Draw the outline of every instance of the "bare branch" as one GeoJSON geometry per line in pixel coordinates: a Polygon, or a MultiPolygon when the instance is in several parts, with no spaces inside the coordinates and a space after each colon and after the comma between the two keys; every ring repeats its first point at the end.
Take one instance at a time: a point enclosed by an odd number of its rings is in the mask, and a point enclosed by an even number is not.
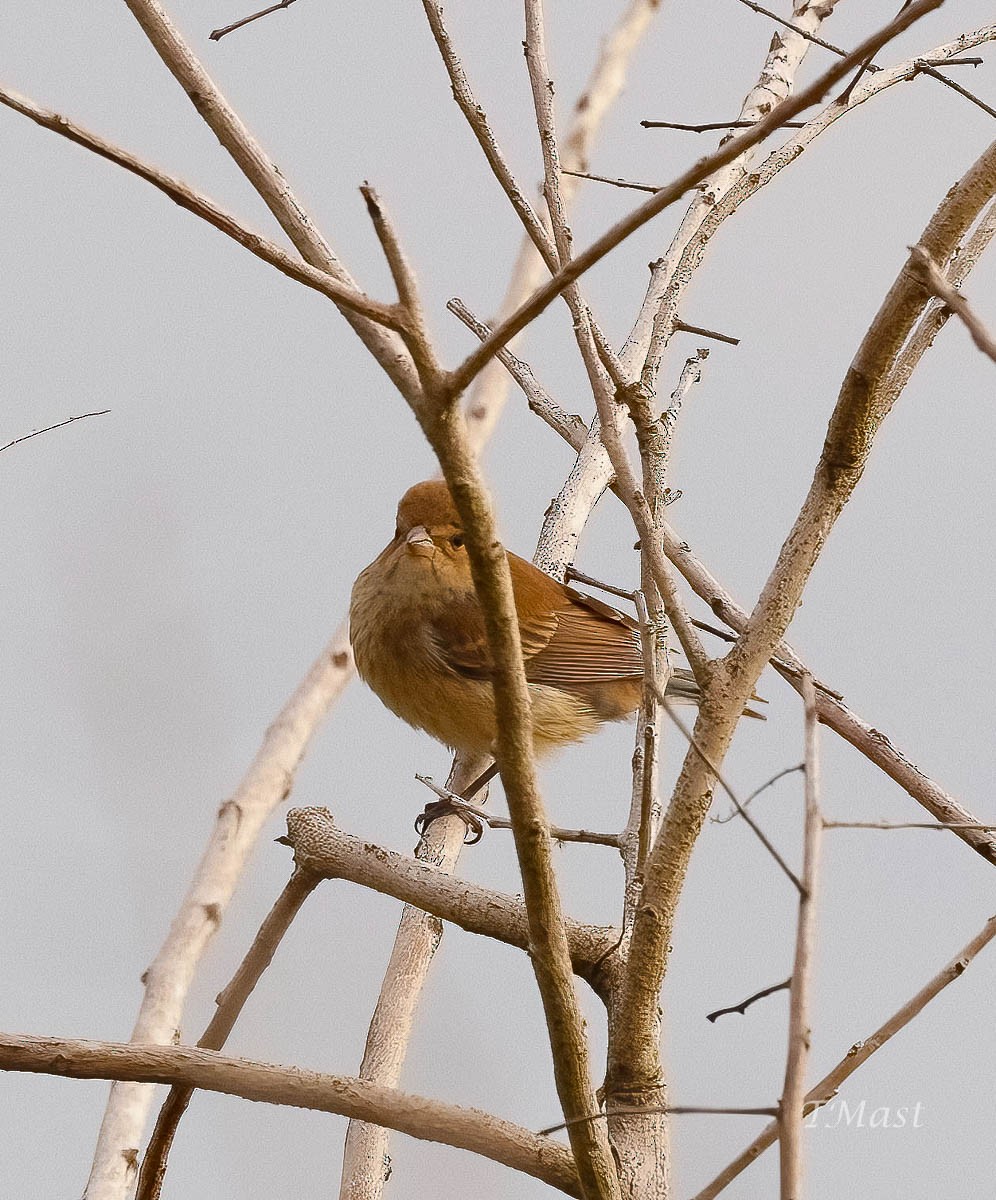
{"type": "Polygon", "coordinates": [[[379,196],[369,184],[364,184],[360,190],[391,273],[406,320],[402,333],[415,362],[423,388],[429,392],[436,387],[441,374],[441,368],[432,345],[414,271],[409,263],[397,231],[379,196]]]}
{"type": "Polygon", "coordinates": [[[996,363],[996,340],[962,295],[946,280],[928,251],[918,244],[910,249],[910,268],[927,289],[961,319],[977,348],[996,363]]]}
{"type": "Polygon", "coordinates": [[[65,426],[76,421],[93,416],[105,415],[112,410],[108,409],[78,414],[59,422],[31,432],[13,439],[0,447],[0,452],[45,433],[65,426]]]}
{"type": "MultiPolygon", "coordinates": [[[[843,1082],[899,1031],[907,1025],[946,987],[963,973],[975,957],[996,935],[996,915],[986,923],[981,931],[970,940],[957,956],[936,975],[914,996],[868,1037],[855,1043],[839,1062],[806,1095],[807,1111],[826,1103],[836,1094],[843,1082]]],[[[691,1200],[712,1200],[766,1149],[779,1138],[779,1121],[774,1121],[712,1181],[695,1195],[691,1200]]]]}
{"type": "MultiPolygon", "coordinates": [[[[346,628],[340,628],[268,729],[252,764],[231,797],[223,804],[199,864],[163,944],[143,977],[145,992],[131,1037],[138,1043],[171,1043],[180,1023],[185,999],[201,956],[217,930],[264,825],[275,808],[290,795],[296,769],[315,732],[352,676],[352,661],[346,628]]],[[[102,1123],[88,1191],[91,1198],[122,1196],[133,1180],[132,1153],[137,1153],[154,1093],[150,1087],[138,1082],[114,1083],[102,1123]]]]}
{"type": "MultiPolygon", "coordinates": [[[[567,1120],[595,1109],[584,1024],[574,986],[562,906],[554,872],[548,820],[537,788],[528,691],[524,673],[520,636],[507,558],[497,536],[493,512],[459,411],[444,403],[419,415],[420,424],[438,459],[463,525],[474,584],[483,613],[494,670],[492,681],[497,725],[497,757],[510,813],[529,926],[531,959],[544,1008],[552,1052],[557,1089],[567,1120]]],[[[618,1184],[605,1131],[582,1126],[571,1130],[571,1144],[585,1198],[618,1195],[618,1184]]]]}
{"type": "MultiPolygon", "coordinates": [[[[629,1060],[618,1063],[620,1074],[640,1073],[648,1060],[650,1032],[668,959],[674,916],[692,853],[711,801],[716,768],[721,766],[750,691],[784,635],[831,527],[861,478],[873,438],[886,415],[878,390],[925,305],[924,291],[903,273],[892,287],[846,375],[809,494],[738,642],[725,658],[714,664],[695,726],[696,743],[686,754],[661,832],[647,865],[643,900],[636,917],[624,984],[629,1060]]],[[[921,241],[945,263],[996,190],[996,144],[979,159],[947,195],[926,228],[921,241]]]]}
{"type": "Polygon", "coordinates": [[[75,1040],[2,1033],[0,1037],[0,1069],[55,1075],[71,1078],[102,1079],[193,1087],[256,1101],[332,1113],[388,1126],[415,1138],[465,1149],[536,1178],[577,1198],[582,1195],[569,1151],[563,1145],[477,1109],[465,1108],[387,1088],[351,1077],[283,1067],[186,1047],[75,1040]]]}
{"type": "MultiPolygon", "coordinates": [[[[168,70],[172,73],[198,112],[260,196],[306,262],[357,291],[354,281],[328,244],[270,156],[248,130],[156,0],[124,0],[168,70]]],[[[344,310],[343,315],[373,356],[409,402],[417,401],[420,386],[409,353],[398,335],[354,311],[344,310]]],[[[87,1200],[103,1200],[92,1190],[87,1200]]]]}
{"type": "MultiPolygon", "coordinates": [[[[260,928],[250,948],[229,984],[217,998],[217,1011],[196,1045],[202,1049],[221,1050],[249,996],[272,959],[280,942],[305,901],[322,878],[303,869],[296,869],[260,928]]],[[[163,1104],[139,1176],[136,1200],[159,1200],[169,1152],[180,1120],[188,1105],[194,1088],[174,1085],[163,1104]]]]}
{"type": "Polygon", "coordinates": [[[901,33],[921,17],[940,6],[943,0],[918,0],[887,25],[864,41],[853,52],[833,66],[812,84],[778,104],[768,115],[685,172],[608,230],[558,272],[509,318],[496,328],[489,339],[470,355],[452,374],[450,383],[456,392],[464,389],[494,354],[541,313],[562,292],[630,235],[714,172],[769,136],[793,117],[815,103],[852,68],[901,33]]]}
{"type": "MultiPolygon", "coordinates": [[[[747,1107],[662,1105],[642,1107],[628,1106],[623,1107],[615,1106],[609,1107],[601,1111],[576,1120],[573,1124],[588,1121],[617,1118],[623,1116],[637,1116],[655,1114],[680,1115],[730,1115],[777,1116],[778,1109],[769,1107],[747,1107]]],[[[569,1128],[568,1123],[562,1122],[537,1132],[542,1135],[547,1135],[569,1128]]]]}
{"type": "MultiPolygon", "coordinates": [[[[600,46],[596,62],[574,106],[570,123],[561,147],[562,173],[586,170],[591,148],[609,110],[621,93],[632,56],[661,7],[660,0],[629,0],[600,46]]],[[[476,379],[467,401],[466,410],[471,440],[478,449],[492,429],[507,395],[508,378],[500,363],[492,360],[476,379]]],[[[510,315],[544,279],[548,268],[528,233],[519,252],[497,319],[501,320],[510,315]]],[[[562,181],[562,195],[567,202],[577,186],[570,175],[562,181]]]]}
{"type": "MultiPolygon", "coordinates": [[[[803,153],[832,124],[887,89],[916,78],[918,61],[944,66],[968,49],[996,38],[996,25],[989,25],[962,35],[949,43],[875,75],[849,93],[847,100],[835,99],[804,125],[800,131],[751,168],[746,155],[710,176],[692,202],[666,254],[653,265],[643,308],[628,338],[624,359],[632,359],[643,353],[652,379],[670,338],[682,296],[715,233],[735,211],[803,153]]],[[[771,50],[758,82],[744,101],[741,116],[753,124],[770,106],[793,85],[793,73],[801,61],[801,51],[810,44],[803,38],[795,48],[786,43],[771,50]]],[[[799,0],[794,8],[813,26],[826,14],[826,6],[799,0]]]]}
{"type": "Polygon", "coordinates": [[[399,312],[395,307],[372,300],[350,283],[345,283],[329,272],[302,261],[271,241],[243,226],[229,213],[192,187],[61,115],[41,107],[25,97],[6,89],[0,89],[0,103],[29,118],[37,124],[54,132],[112,162],[156,187],[182,208],[199,217],[287,276],[323,294],[340,306],[394,331],[400,328],[399,312]]]}
{"type": "Polygon", "coordinates": [[[713,339],[727,344],[736,346],[740,344],[740,339],[736,337],[690,324],[676,318],[673,323],[673,327],[676,332],[684,332],[693,334],[697,336],[713,339]]]}
{"type": "MultiPolygon", "coordinates": [[[[491,937],[523,949],[529,949],[529,934],[524,907],[520,900],[460,879],[432,864],[404,856],[357,838],[337,828],[329,811],[321,808],[292,809],[288,815],[288,836],[299,865],[322,878],[346,880],[391,896],[475,934],[491,937]]],[[[569,952],[578,972],[585,977],[613,943],[618,931],[584,925],[569,919],[565,924],[569,952]]]]}
{"type": "MultiPolygon", "coordinates": [[[[439,917],[407,903],[402,915],[368,1031],[359,1073],[361,1078],[392,1088],[398,1084],[426,979],[445,930],[439,917]]],[[[390,1129],[355,1119],[349,1122],[344,1148],[339,1200],[378,1200],[390,1174],[390,1129]]],[[[466,825],[456,817],[444,817],[432,822],[418,843],[416,858],[442,875],[453,875],[463,849],[466,825]]],[[[477,778],[490,760],[457,755],[448,783],[459,792],[477,778]]],[[[487,788],[478,796],[482,805],[487,799],[487,788]]]]}
{"type": "MultiPolygon", "coordinates": [[[[544,387],[537,380],[530,366],[504,347],[496,357],[513,377],[525,396],[530,409],[538,415],[566,441],[577,449],[583,444],[588,431],[587,425],[579,415],[567,413],[544,387]]],[[[459,298],[452,298],[446,307],[483,341],[490,334],[490,327],[476,317],[459,298]]]]}
{"type": "Polygon", "coordinates": [[[790,985],[790,1011],[785,1078],[778,1117],[780,1126],[780,1194],[783,1200],[800,1200],[802,1191],[803,1157],[802,1153],[805,1077],[811,1042],[810,1019],[813,961],[816,931],[816,898],[820,861],[820,846],[823,827],[820,805],[821,788],[817,705],[812,676],[806,675],[802,680],[805,718],[805,803],[803,889],[799,902],[795,953],[790,985]]]}

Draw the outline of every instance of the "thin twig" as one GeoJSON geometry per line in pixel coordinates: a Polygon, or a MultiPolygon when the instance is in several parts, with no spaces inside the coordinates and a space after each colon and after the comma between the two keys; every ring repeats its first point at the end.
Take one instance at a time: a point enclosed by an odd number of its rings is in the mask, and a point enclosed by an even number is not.
{"type": "Polygon", "coordinates": [[[854,66],[863,61],[922,17],[940,6],[943,0],[919,0],[893,20],[865,40],[849,55],[835,64],[810,85],[776,105],[767,116],[683,173],[628,215],[607,230],[541,287],[509,318],[498,325],[488,339],[451,373],[449,384],[454,393],[462,391],[496,352],[544,311],[557,296],[634,232],[720,168],[769,136],[797,114],[815,103],[854,66]]]}
{"type": "MultiPolygon", "coordinates": [[[[790,774],[805,770],[805,763],[800,763],[782,769],[767,780],[743,801],[743,808],[747,808],[753,800],[774,784],[790,774]]],[[[725,824],[740,815],[737,810],[733,810],[724,817],[715,817],[711,818],[712,823],[719,824],[725,824]]]]}
{"type": "MultiPolygon", "coordinates": [[[[284,889],[260,927],[252,944],[231,980],[218,997],[216,1013],[197,1042],[199,1049],[221,1050],[248,998],[271,961],[291,923],[308,897],[321,881],[322,877],[297,867],[284,889]]],[[[164,1101],[145,1155],[138,1182],[136,1200],[159,1200],[169,1153],[179,1123],[194,1091],[193,1087],[174,1085],[164,1101]]]]}
{"type": "Polygon", "coordinates": [[[923,822],[900,822],[894,823],[880,822],[823,821],[823,829],[852,829],[885,830],[919,829],[940,831],[966,829],[986,831],[996,830],[996,824],[985,824],[974,822],[929,823],[923,822]]]}
{"type": "MultiPolygon", "coordinates": [[[[576,447],[582,444],[587,434],[587,425],[579,415],[568,413],[537,380],[530,366],[505,347],[496,356],[516,381],[526,398],[530,409],[538,415],[567,441],[576,447]]],[[[445,306],[482,340],[490,334],[490,327],[475,316],[459,298],[453,298],[445,306]]]]}
{"type": "Polygon", "coordinates": [[[599,182],[626,189],[638,190],[649,193],[653,193],[659,190],[658,186],[629,181],[619,178],[614,178],[583,171],[577,171],[561,168],[561,174],[579,178],[599,182]]]}
{"type": "MultiPolygon", "coordinates": [[[[550,836],[553,841],[566,843],[571,842],[606,846],[619,850],[621,843],[621,836],[617,834],[577,829],[571,829],[554,826],[550,826],[550,836]]],[[[491,828],[498,829],[511,829],[512,825],[510,819],[492,814],[487,814],[484,819],[491,828]]]]}
{"type": "MultiPolygon", "coordinates": [[[[807,1109],[825,1104],[836,1094],[843,1082],[899,1031],[911,1022],[941,991],[962,974],[980,951],[996,937],[996,916],[989,919],[981,931],[973,937],[955,957],[916,994],[868,1037],[856,1042],[843,1057],[806,1095],[807,1109]]],[[[712,1200],[766,1149],[778,1139],[780,1126],[777,1119],[764,1129],[753,1142],[714,1179],[694,1196],[691,1200],[712,1200]]]]}
{"type": "MultiPolygon", "coordinates": [[[[996,118],[996,110],[973,93],[954,81],[949,79],[933,66],[921,60],[917,60],[915,66],[918,73],[924,73],[955,92],[992,117],[996,118]]],[[[944,64],[950,66],[951,62],[944,64]]]]}
{"type": "Polygon", "coordinates": [[[57,113],[43,108],[26,97],[6,89],[0,89],[0,103],[20,113],[41,126],[54,132],[112,162],[156,187],[180,207],[199,217],[285,275],[325,295],[339,305],[392,330],[398,330],[400,314],[395,306],[382,304],[368,297],[351,284],[342,281],[327,271],[295,257],[278,245],[242,225],[228,212],[188,184],[57,113]]]}
{"type": "Polygon", "coordinates": [[[360,190],[397,290],[400,305],[406,317],[405,326],[401,331],[417,368],[422,385],[426,392],[434,388],[442,370],[432,345],[414,271],[408,260],[393,222],[375,189],[366,182],[360,190]]]}
{"type": "Polygon", "coordinates": [[[656,1105],[654,1106],[614,1106],[586,1116],[576,1118],[570,1122],[563,1122],[537,1131],[538,1136],[547,1136],[568,1128],[572,1125],[617,1117],[657,1114],[678,1115],[721,1115],[752,1116],[777,1116],[778,1108],[766,1107],[685,1106],[656,1105]]]}
{"type": "Polygon", "coordinates": [[[719,1017],[734,1013],[742,1015],[746,1013],[747,1008],[757,1001],[780,991],[789,989],[791,985],[791,977],[777,984],[769,986],[753,994],[738,1004],[716,1010],[705,1015],[709,1022],[714,1023],[719,1017]]]}
{"type": "Polygon", "coordinates": [[[735,346],[740,344],[741,339],[715,331],[689,324],[680,319],[676,318],[672,325],[676,332],[684,332],[711,339],[735,346]]]}
{"type": "MultiPolygon", "coordinates": [[[[124,0],[159,57],[187,95],[195,109],[259,195],[306,263],[333,276],[338,282],[357,290],[355,283],[274,160],[249,130],[156,0],[124,0]]],[[[397,332],[371,321],[368,317],[344,307],[342,313],[373,357],[410,404],[420,397],[420,386],[410,354],[397,332]]],[[[104,1200],[91,1189],[87,1200],[104,1200]]]]}
{"type": "MultiPolygon", "coordinates": [[[[661,10],[660,0],[628,0],[610,29],[600,42],[595,62],[582,90],[576,99],[561,146],[562,194],[567,202],[579,186],[566,170],[587,170],[592,145],[611,108],[623,90],[629,65],[637,48],[661,10]]],[[[476,380],[465,407],[473,443],[478,449],[494,425],[508,391],[508,376],[499,362],[491,362],[476,380]]],[[[510,281],[496,318],[502,320],[513,312],[545,278],[548,268],[528,232],[514,264],[510,281]]]]}
{"type": "MultiPolygon", "coordinates": [[[[467,813],[469,818],[475,818],[490,828],[510,830],[514,827],[510,819],[491,812],[474,803],[468,802],[449,788],[441,787],[430,777],[417,773],[414,778],[424,785],[443,801],[452,804],[456,814],[467,813]]],[[[550,836],[552,840],[562,842],[576,842],[609,846],[618,849],[621,841],[620,835],[591,831],[550,826],[550,836]]]]}
{"type": "MultiPolygon", "coordinates": [[[[740,128],[747,129],[756,126],[759,122],[748,120],[740,120],[713,122],[695,124],[649,120],[640,120],[641,128],[659,128],[698,133],[740,128]]],[[[803,128],[807,122],[787,120],[779,123],[779,128],[803,128]]]]}
{"type": "Polygon", "coordinates": [[[812,1002],[812,980],[816,927],[816,897],[819,875],[821,838],[823,829],[820,802],[819,720],[812,677],[807,674],[802,679],[805,741],[805,799],[803,891],[799,899],[795,953],[790,985],[789,1025],[785,1077],[778,1118],[780,1125],[780,1200],[802,1200],[803,1152],[802,1146],[806,1067],[811,1045],[810,1014],[812,1002]]]}
{"type": "Polygon", "coordinates": [[[81,419],[94,416],[104,415],[112,411],[107,409],[78,414],[55,424],[33,431],[12,440],[0,447],[0,452],[45,433],[62,427],[81,419]]]}
{"type": "Polygon", "coordinates": [[[931,293],[939,299],[961,319],[977,348],[996,363],[996,340],[969,304],[966,298],[948,282],[927,250],[921,244],[910,248],[910,264],[917,277],[931,293]]]}
{"type": "Polygon", "coordinates": [[[209,40],[219,41],[223,37],[232,32],[281,9],[287,9],[296,0],[280,0],[270,6],[243,18],[227,26],[213,30],[209,35],[209,40]]]}
{"type": "MultiPolygon", "coordinates": [[[[808,41],[832,52],[841,58],[846,57],[847,52],[807,31],[801,26],[788,20],[750,0],[739,0],[743,4],[759,14],[764,16],[789,29],[808,41]]],[[[868,69],[875,72],[879,69],[872,64],[868,69]]]]}
{"type": "Polygon", "coordinates": [[[799,893],[803,893],[803,884],[750,815],[745,810],[742,804],[720,770],[711,760],[694,735],[692,731],[678,715],[674,707],[662,692],[659,698],[672,721],[677,727],[691,747],[717,781],[752,831],[799,893]]]}
{"type": "Polygon", "coordinates": [[[568,582],[578,582],[635,603],[636,592],[615,586],[598,580],[581,572],[572,565],[567,567],[566,578],[568,582]]]}

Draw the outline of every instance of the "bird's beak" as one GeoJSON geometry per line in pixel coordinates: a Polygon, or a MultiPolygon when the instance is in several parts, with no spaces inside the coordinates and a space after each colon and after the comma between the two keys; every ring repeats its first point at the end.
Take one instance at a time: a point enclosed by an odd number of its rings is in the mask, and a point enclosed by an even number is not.
{"type": "Polygon", "coordinates": [[[405,540],[407,549],[417,555],[431,557],[435,551],[435,546],[426,528],[420,525],[411,529],[405,540]]]}

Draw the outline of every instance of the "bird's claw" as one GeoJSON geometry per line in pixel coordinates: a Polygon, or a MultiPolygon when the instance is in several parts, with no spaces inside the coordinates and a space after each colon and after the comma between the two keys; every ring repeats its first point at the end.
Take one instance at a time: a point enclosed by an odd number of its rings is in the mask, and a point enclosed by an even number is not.
{"type": "Polygon", "coordinates": [[[473,807],[465,803],[459,796],[452,795],[427,804],[422,812],[415,820],[414,827],[420,837],[424,836],[432,822],[447,816],[458,816],[467,827],[464,839],[464,845],[472,845],[478,843],[483,836],[485,821],[473,807]]]}

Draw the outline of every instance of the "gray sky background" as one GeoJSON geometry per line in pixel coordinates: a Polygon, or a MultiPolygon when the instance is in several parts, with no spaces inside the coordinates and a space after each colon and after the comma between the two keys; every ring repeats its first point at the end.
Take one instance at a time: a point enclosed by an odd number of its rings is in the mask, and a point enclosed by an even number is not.
{"type": "MultiPolygon", "coordinates": [[[[113,410],[2,454],[2,770],[8,817],[0,851],[6,913],[0,928],[0,1026],[10,1031],[124,1040],[140,999],[139,976],[163,937],[221,802],[239,780],[265,729],[344,613],[352,579],[391,536],[396,498],[434,466],[409,412],[328,302],[282,277],[124,172],[5,110],[0,111],[0,259],[4,301],[0,442],[93,408],[113,410]]],[[[838,125],[723,229],[683,309],[684,319],[741,336],[739,349],[716,345],[681,423],[672,483],[685,493],[672,518],[697,553],[742,602],[752,603],[805,492],[841,378],[871,317],[938,201],[994,136],[993,119],[928,78],[887,93],[838,125]]],[[[814,670],[983,820],[995,821],[991,720],[994,370],[952,321],[884,427],[863,482],[834,532],[789,635],[814,670]]],[[[442,348],[453,363],[472,343],[443,305],[455,293],[484,316],[496,307],[521,234],[455,107],[418,5],[305,1],[215,45],[206,34],[253,7],[181,2],[170,11],[365,289],[387,299],[391,290],[356,187],[369,179],[390,206],[419,271],[442,348]]],[[[781,1089],[787,1004],[781,995],[711,1026],[703,1016],[789,974],[795,911],[793,892],[749,833],[734,823],[707,826],[685,890],[666,993],[666,1052],[675,1104],[771,1105],[781,1089]]],[[[814,1079],[927,981],[993,912],[993,869],[949,834],[840,832],[827,837],[811,1073],[814,1079]]],[[[991,1192],[994,953],[992,949],[846,1087],[850,1104],[922,1107],[921,1129],[817,1129],[808,1135],[810,1195],[929,1196],[991,1192]]],[[[12,0],[0,10],[2,80],[191,181],[271,237],[276,227],[156,57],[124,6],[12,0]]],[[[558,1114],[535,987],[524,955],[448,929],[403,1080],[405,1089],[485,1107],[536,1129],[558,1114]]],[[[400,912],[395,901],[329,883],[307,904],[237,1027],[229,1048],[254,1058],[353,1073],[400,912]]],[[[663,183],[714,145],[713,138],[640,129],[641,117],[696,121],[730,118],[761,64],[772,26],[731,0],[665,4],[593,157],[593,171],[663,183]]],[[[337,1186],[344,1121],[198,1094],[176,1141],[166,1195],[203,1198],[330,1195],[337,1186]]],[[[351,685],[300,771],[293,802],[328,805],[346,829],[404,852],[425,796],[413,772],[446,775],[447,752],[392,718],[366,689],[351,685]]],[[[11,1075],[4,1078],[0,1192],[29,1199],[81,1193],[107,1085],[11,1075]]],[[[541,175],[522,55],[519,4],[451,4],[447,12],[456,46],[521,180],[541,175]]],[[[514,395],[485,458],[507,544],[527,556],[572,456],[514,395]]],[[[543,768],[544,793],[555,822],[615,829],[625,816],[632,728],[619,725],[543,768]]],[[[288,874],[274,819],[190,996],[183,1034],[196,1041],[219,991],[288,874]]],[[[396,1137],[392,1196],[538,1197],[547,1190],[480,1159],[396,1137]]],[[[585,291],[611,336],[622,339],[682,209],[672,208],[585,278],[585,291]]],[[[838,818],[921,820],[923,810],[831,733],[824,735],[826,812],[838,818]]],[[[771,720],[739,731],[727,774],[743,793],[801,757],[801,712],[796,695],[774,676],[763,679],[771,720]]],[[[550,49],[563,122],[619,3],[550,3],[550,49]]],[[[676,1196],[691,1194],[754,1135],[757,1119],[688,1116],[674,1124],[676,1196]]],[[[615,920],[621,872],[608,849],[568,847],[558,853],[567,908],[583,919],[615,920]]],[[[590,412],[562,305],[537,322],[522,352],[569,409],[590,412]]],[[[611,497],[594,514],[577,565],[629,586],[639,570],[627,519],[611,497]]],[[[989,3],[950,2],[878,57],[890,64],[992,19],[989,3]]],[[[786,855],[799,857],[801,782],[793,776],[757,802],[757,815],[786,855]]],[[[579,247],[634,204],[632,193],[585,184],[573,222],[579,247]]],[[[461,862],[468,878],[517,891],[511,841],[495,832],[461,862]]],[[[841,4],[825,35],[846,47],[894,14],[890,3],[841,4]]],[[[732,1200],[775,1194],[777,1162],[770,1152],[727,1191],[732,1200]]],[[[965,291],[996,328],[996,260],[990,253],[965,291]]],[[[660,380],[666,393],[698,339],[678,337],[660,380]]],[[[992,65],[956,77],[994,104],[992,65]]],[[[600,1070],[602,1017],[585,995],[600,1070]]],[[[805,79],[827,60],[814,52],[805,79]]]]}

